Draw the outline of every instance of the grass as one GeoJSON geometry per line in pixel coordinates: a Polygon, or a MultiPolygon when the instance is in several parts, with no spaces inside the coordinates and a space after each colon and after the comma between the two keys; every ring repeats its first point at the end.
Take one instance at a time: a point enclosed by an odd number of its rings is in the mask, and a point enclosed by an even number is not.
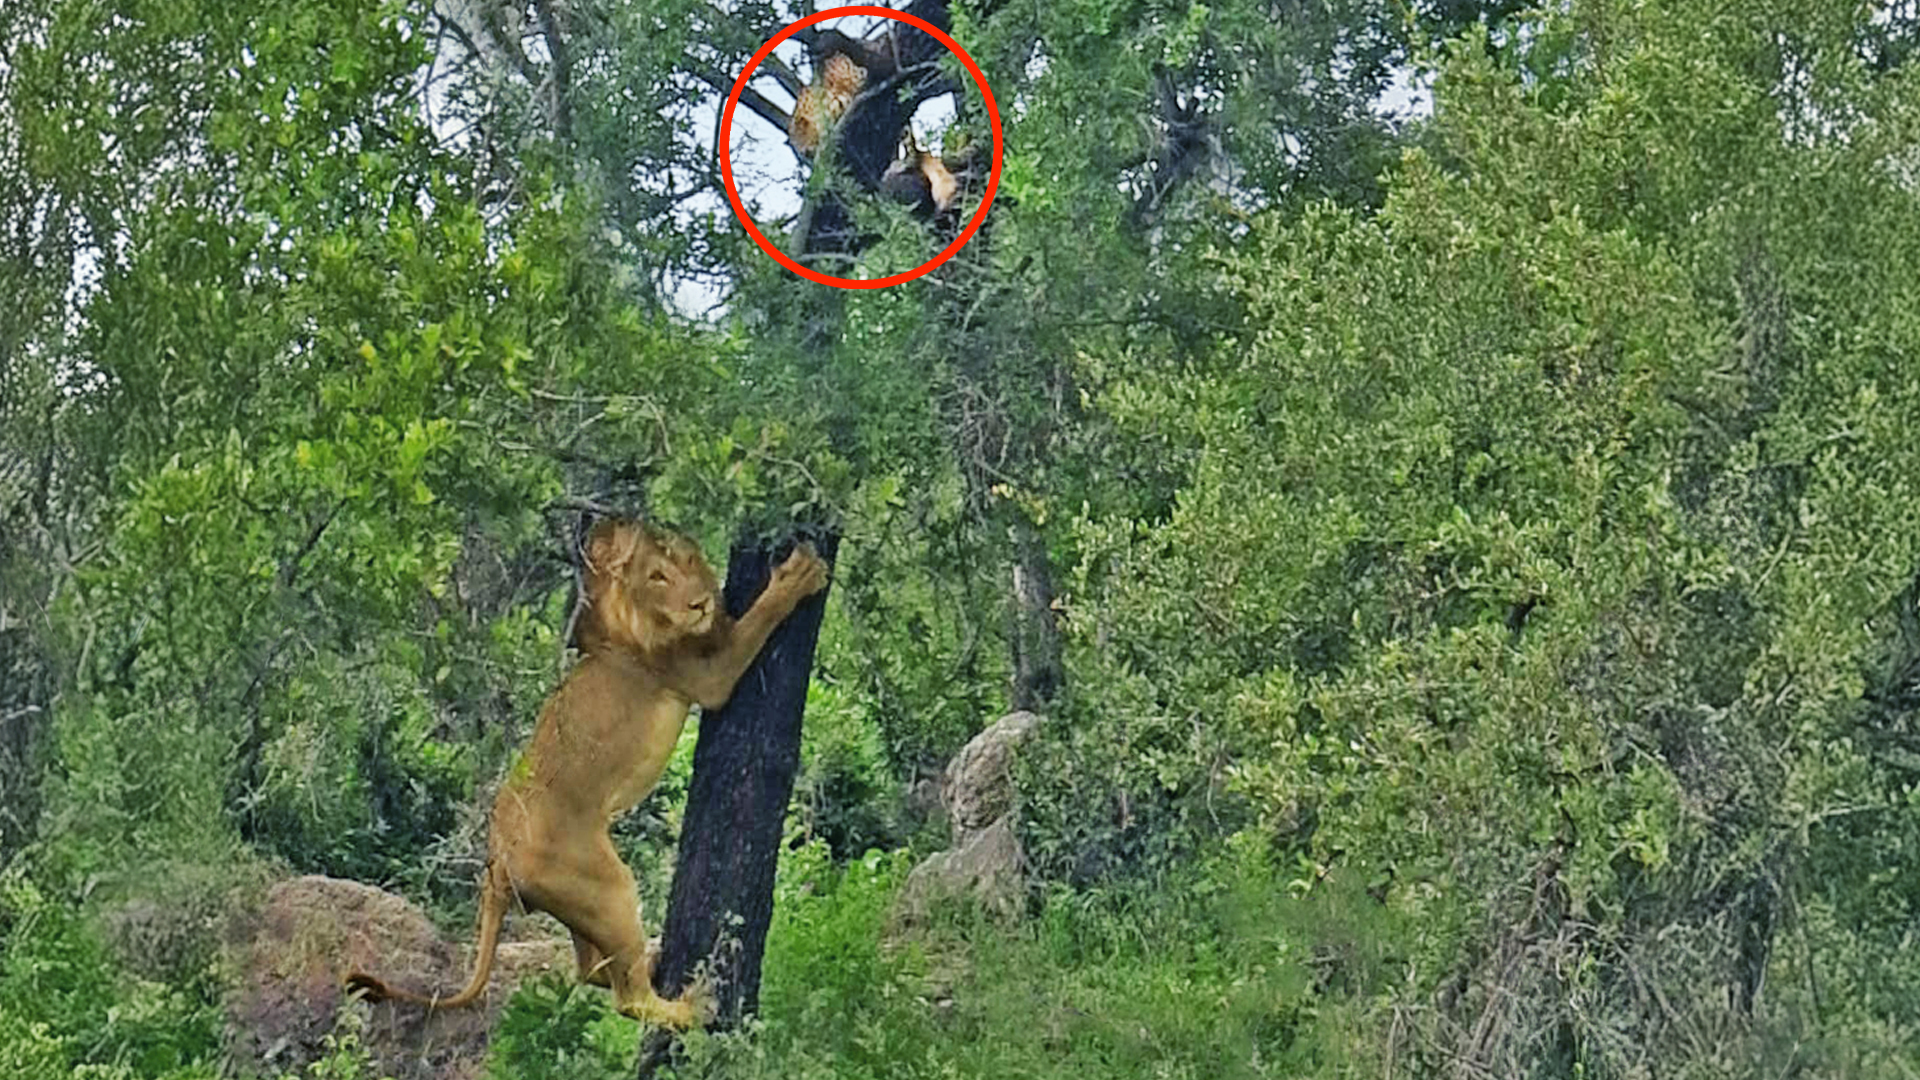
{"type": "MultiPolygon", "coordinates": [[[[1087,1076],[1227,1080],[1330,1074],[1347,1061],[1345,1032],[1387,970],[1384,925],[1355,925],[1353,897],[1292,897],[1272,868],[1221,861],[1148,889],[1049,895],[1033,917],[1010,927],[961,904],[939,911],[932,925],[904,933],[892,923],[893,900],[910,864],[905,856],[874,854],[837,869],[816,843],[789,854],[782,865],[774,928],[770,931],[761,1017],[747,1032],[692,1037],[679,1068],[679,1080],[929,1080],[957,1078],[1084,1080],[1087,1076]]],[[[532,986],[517,996],[495,1042],[495,1074],[519,1077],[631,1076],[631,1028],[603,1024],[604,997],[555,987],[532,986]]]]}

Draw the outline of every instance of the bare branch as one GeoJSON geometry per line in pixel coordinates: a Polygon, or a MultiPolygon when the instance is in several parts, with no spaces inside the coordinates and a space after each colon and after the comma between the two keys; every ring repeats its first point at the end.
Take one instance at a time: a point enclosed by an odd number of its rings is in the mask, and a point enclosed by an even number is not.
{"type": "Polygon", "coordinates": [[[442,21],[466,50],[482,64],[491,70],[508,65],[532,86],[538,86],[542,79],[515,36],[504,33],[499,20],[489,19],[477,4],[460,0],[444,0],[435,7],[442,21]]]}
{"type": "Polygon", "coordinates": [[[765,68],[788,93],[797,97],[806,84],[791,67],[774,54],[769,54],[764,63],[765,68]]]}
{"type": "MultiPolygon", "coordinates": [[[[742,89],[740,101],[764,120],[782,131],[788,130],[790,115],[749,86],[742,89]]],[[[704,83],[723,94],[731,92],[731,83],[718,72],[709,67],[689,61],[687,69],[704,83]]]]}
{"type": "Polygon", "coordinates": [[[535,0],[535,8],[540,31],[546,43],[551,63],[549,121],[555,135],[564,142],[571,138],[571,66],[568,46],[561,32],[551,0],[535,0]]]}
{"type": "Polygon", "coordinates": [[[1146,189],[1135,201],[1129,213],[1129,224],[1137,229],[1157,210],[1180,185],[1194,174],[1211,156],[1215,145],[1197,97],[1189,95],[1184,101],[1168,68],[1155,64],[1154,80],[1160,111],[1159,143],[1149,158],[1150,171],[1145,178],[1146,189]]]}
{"type": "Polygon", "coordinates": [[[605,516],[619,516],[623,511],[589,497],[564,495],[554,498],[542,506],[542,513],[561,511],[586,512],[605,516]]]}

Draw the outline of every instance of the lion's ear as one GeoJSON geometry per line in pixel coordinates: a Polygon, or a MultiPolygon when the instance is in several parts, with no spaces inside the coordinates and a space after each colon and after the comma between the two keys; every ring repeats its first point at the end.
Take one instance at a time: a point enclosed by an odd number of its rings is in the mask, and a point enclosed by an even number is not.
{"type": "Polygon", "coordinates": [[[583,545],[583,563],[589,581],[602,580],[619,573],[633,558],[639,541],[639,528],[635,523],[609,517],[598,522],[590,529],[583,545]]]}

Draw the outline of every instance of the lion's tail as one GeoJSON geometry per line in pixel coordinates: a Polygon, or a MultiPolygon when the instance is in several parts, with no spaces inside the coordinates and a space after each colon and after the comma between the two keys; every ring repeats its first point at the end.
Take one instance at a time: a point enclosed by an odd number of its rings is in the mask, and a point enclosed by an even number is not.
{"type": "Polygon", "coordinates": [[[511,889],[504,867],[497,861],[490,861],[483,876],[476,963],[474,971],[467,985],[453,996],[443,998],[419,994],[393,987],[376,977],[362,972],[355,972],[345,977],[344,986],[349,994],[358,993],[368,1001],[397,1000],[421,1005],[431,1009],[459,1008],[472,1004],[483,992],[488,982],[511,889]]]}

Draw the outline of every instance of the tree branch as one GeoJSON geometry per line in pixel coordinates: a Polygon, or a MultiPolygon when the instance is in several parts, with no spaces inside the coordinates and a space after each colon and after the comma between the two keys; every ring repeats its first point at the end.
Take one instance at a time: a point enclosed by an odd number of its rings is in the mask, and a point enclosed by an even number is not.
{"type": "Polygon", "coordinates": [[[452,1],[436,5],[435,9],[444,27],[449,29],[470,55],[487,67],[509,66],[532,86],[537,86],[541,80],[517,41],[507,41],[502,33],[480,13],[473,12],[471,5],[452,1]],[[462,13],[470,14],[476,22],[471,28],[462,19],[462,13]],[[488,40],[484,46],[475,35],[474,30],[484,32],[488,40]]]}
{"type": "Polygon", "coordinates": [[[1153,69],[1163,128],[1158,146],[1149,156],[1151,171],[1145,179],[1146,190],[1137,197],[1128,217],[1130,227],[1138,228],[1161,206],[1177,187],[1190,177],[1208,157],[1212,149],[1206,116],[1201,111],[1198,98],[1190,96],[1183,100],[1169,70],[1158,63],[1153,69]]]}
{"type": "Polygon", "coordinates": [[[298,549],[282,563],[278,577],[282,588],[290,587],[298,573],[300,565],[315,548],[340,509],[340,504],[336,503],[333,507],[315,521],[306,538],[298,549]]]}
{"type": "Polygon", "coordinates": [[[793,69],[776,55],[770,53],[764,63],[765,68],[788,93],[797,97],[806,84],[793,69]]]}
{"type": "Polygon", "coordinates": [[[551,0],[535,0],[534,6],[541,34],[546,43],[551,63],[549,121],[555,135],[563,141],[571,140],[571,69],[569,48],[561,33],[551,0]]]}
{"type": "MultiPolygon", "coordinates": [[[[789,114],[780,108],[750,86],[743,88],[740,101],[764,120],[783,132],[787,130],[790,120],[789,114]]],[[[731,82],[706,65],[697,63],[689,59],[686,69],[701,81],[722,94],[731,92],[731,82]]]]}

